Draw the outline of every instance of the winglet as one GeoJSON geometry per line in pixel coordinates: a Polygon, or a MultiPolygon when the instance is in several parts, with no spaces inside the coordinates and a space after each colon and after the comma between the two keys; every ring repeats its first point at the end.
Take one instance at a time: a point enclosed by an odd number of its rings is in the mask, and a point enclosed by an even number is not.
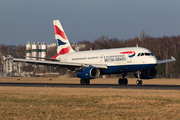
{"type": "Polygon", "coordinates": [[[170,57],[174,60],[177,60],[172,56],[170,57]]]}

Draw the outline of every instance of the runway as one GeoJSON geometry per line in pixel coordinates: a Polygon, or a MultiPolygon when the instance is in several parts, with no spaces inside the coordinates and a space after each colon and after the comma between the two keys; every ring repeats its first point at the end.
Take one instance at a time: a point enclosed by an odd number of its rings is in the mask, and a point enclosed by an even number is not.
{"type": "Polygon", "coordinates": [[[154,89],[163,90],[180,90],[180,85],[155,85],[153,84],[147,85],[148,84],[144,85],[138,85],[132,84],[126,85],[110,84],[95,84],[85,85],[75,84],[59,83],[26,83],[20,82],[22,83],[5,82],[0,82],[0,86],[6,86],[23,87],[60,87],[77,88],[106,88],[123,89],[152,89],[156,90],[154,89]]]}

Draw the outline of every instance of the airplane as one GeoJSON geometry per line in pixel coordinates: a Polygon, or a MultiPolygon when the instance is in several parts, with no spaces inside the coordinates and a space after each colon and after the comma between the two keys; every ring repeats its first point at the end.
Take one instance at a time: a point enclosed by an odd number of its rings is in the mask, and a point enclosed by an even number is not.
{"type": "Polygon", "coordinates": [[[51,60],[52,61],[47,61],[35,60],[27,59],[13,58],[13,61],[18,62],[23,62],[30,63],[34,65],[47,65],[54,66],[55,69],[59,67],[65,67],[75,72],[80,79],[80,85],[85,85],[83,84],[89,85],[91,79],[95,79],[102,75],[118,74],[122,74],[122,78],[119,78],[118,83],[120,85],[127,85],[129,81],[125,78],[128,72],[134,72],[135,77],[139,78],[136,82],[138,86],[142,84],[142,80],[140,79],[152,79],[156,77],[157,73],[155,66],[159,64],[176,61],[176,59],[172,57],[170,58],[172,59],[161,60],[157,60],[156,58],[151,51],[145,48],[141,47],[128,47],[124,48],[104,49],[100,50],[78,51],[74,51],[71,46],[67,37],[59,20],[53,20],[54,29],[56,44],[57,42],[57,55],[52,57],[53,58],[40,58],[43,59],[51,60]]]}

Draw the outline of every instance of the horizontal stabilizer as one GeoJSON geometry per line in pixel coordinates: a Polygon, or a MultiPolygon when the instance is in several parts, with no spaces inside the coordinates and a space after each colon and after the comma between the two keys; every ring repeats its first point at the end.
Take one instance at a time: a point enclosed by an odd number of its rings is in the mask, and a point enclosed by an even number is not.
{"type": "Polygon", "coordinates": [[[7,59],[5,58],[7,57],[3,56],[3,62],[7,59]]]}

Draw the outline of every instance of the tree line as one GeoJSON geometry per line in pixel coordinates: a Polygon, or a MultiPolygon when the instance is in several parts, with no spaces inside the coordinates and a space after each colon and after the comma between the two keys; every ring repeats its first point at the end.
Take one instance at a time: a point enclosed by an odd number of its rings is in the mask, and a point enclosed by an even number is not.
{"type": "MultiPolygon", "coordinates": [[[[132,39],[122,40],[120,40],[116,38],[109,38],[106,36],[102,36],[96,39],[92,42],[86,40],[78,42],[78,44],[85,44],[85,47],[80,49],[80,51],[88,50],[93,49],[91,50],[106,49],[117,48],[130,47],[134,47],[138,46],[139,47],[143,47],[148,49],[151,50],[158,60],[168,59],[172,58],[170,57],[172,56],[176,58],[176,62],[174,62],[163,64],[157,65],[156,67],[158,71],[158,77],[168,77],[166,78],[173,77],[180,78],[180,36],[173,36],[167,37],[169,36],[158,37],[154,38],[154,37],[149,36],[142,32],[140,39],[136,37],[132,39]]],[[[21,58],[25,58],[26,54],[26,46],[24,45],[17,45],[19,46],[12,45],[8,45],[0,44],[0,52],[1,54],[0,61],[2,61],[2,56],[6,56],[11,55],[12,57],[21,58]]],[[[56,55],[56,47],[49,47],[46,52],[46,56],[50,58],[51,57],[56,55]]],[[[47,68],[46,66],[46,71],[53,71],[51,72],[57,71],[64,74],[66,73],[67,69],[60,69],[54,70],[54,68],[49,66],[47,68]]],[[[2,68],[2,62],[0,62],[0,68],[2,68]]]]}

